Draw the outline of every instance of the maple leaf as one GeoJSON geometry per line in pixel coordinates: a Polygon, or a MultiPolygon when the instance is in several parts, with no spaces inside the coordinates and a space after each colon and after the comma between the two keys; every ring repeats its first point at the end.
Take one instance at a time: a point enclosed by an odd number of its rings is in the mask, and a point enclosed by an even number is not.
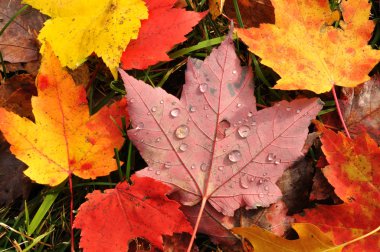
{"type": "Polygon", "coordinates": [[[297,223],[292,225],[294,229],[298,234],[300,239],[292,240],[288,240],[281,237],[277,236],[270,232],[255,226],[247,228],[233,228],[232,231],[237,234],[249,240],[253,246],[255,251],[268,251],[272,252],[279,251],[286,251],[311,252],[309,251],[317,252],[328,251],[337,252],[342,250],[342,246],[338,246],[333,243],[328,235],[325,234],[317,227],[311,224],[303,223],[297,223]]]}
{"type": "Polygon", "coordinates": [[[379,74],[376,74],[368,81],[354,89],[350,88],[346,88],[342,89],[343,97],[341,100],[341,105],[345,121],[350,132],[356,134],[360,133],[364,128],[367,133],[380,144],[380,78],[379,74]]]}
{"type": "Polygon", "coordinates": [[[353,87],[369,79],[367,74],[378,62],[380,58],[380,51],[372,49],[367,43],[371,36],[374,26],[374,22],[369,20],[370,4],[367,0],[358,0],[342,1],[341,5],[343,12],[344,22],[340,22],[341,29],[330,26],[331,20],[331,12],[328,1],[309,0],[305,1],[291,0],[293,1],[273,0],[272,3],[275,9],[276,24],[261,24],[259,28],[243,29],[237,29],[238,36],[249,46],[249,50],[261,57],[263,64],[273,68],[281,77],[274,88],[289,90],[300,89],[307,89],[319,93],[330,91],[333,85],[348,87],[353,87]]]}
{"type": "Polygon", "coordinates": [[[219,48],[214,50],[205,60],[189,59],[186,80],[180,100],[159,88],[154,88],[120,71],[125,84],[129,106],[129,110],[134,128],[128,131],[129,137],[149,166],[136,173],[140,176],[148,176],[169,184],[173,187],[176,196],[182,204],[191,206],[201,202],[201,214],[207,201],[218,211],[226,215],[233,216],[235,210],[240,207],[253,208],[260,206],[268,206],[282,195],[275,183],[285,168],[302,155],[301,150],[307,135],[309,122],[322,107],[318,99],[299,99],[292,102],[282,101],[271,108],[256,111],[251,67],[241,67],[234,48],[232,39],[230,35],[219,48]]]}
{"type": "Polygon", "coordinates": [[[166,61],[170,60],[167,53],[174,45],[186,40],[185,34],[189,33],[194,25],[195,26],[208,12],[199,13],[185,10],[186,9],[173,8],[177,0],[145,0],[149,11],[149,19],[142,21],[142,25],[137,39],[131,41],[123,53],[121,59],[121,64],[123,69],[144,69],[151,65],[158,63],[160,61],[166,61]]]}
{"type": "MultiPolygon", "coordinates": [[[[296,216],[297,222],[310,222],[320,227],[322,231],[332,233],[334,243],[342,243],[367,233],[373,230],[379,226],[380,222],[377,217],[380,213],[380,208],[378,203],[380,200],[379,186],[380,182],[380,150],[375,141],[366,134],[361,135],[352,140],[348,138],[340,132],[337,134],[330,130],[325,128],[321,123],[317,123],[318,130],[323,134],[321,140],[323,145],[322,148],[327,160],[330,165],[322,169],[323,173],[334,188],[335,193],[345,202],[343,204],[330,206],[326,205],[319,205],[314,209],[305,210],[306,216],[296,216]]],[[[348,251],[377,251],[380,246],[380,235],[376,234],[347,247],[348,251]]]]}
{"type": "Polygon", "coordinates": [[[128,251],[128,246],[129,242],[132,238],[141,237],[148,240],[156,247],[162,249],[163,240],[162,235],[173,235],[173,233],[192,232],[192,227],[179,209],[180,205],[176,201],[168,199],[165,195],[170,191],[170,187],[158,181],[148,178],[139,178],[134,175],[131,179],[133,184],[131,186],[126,182],[120,183],[113,189],[108,189],[103,193],[97,190],[87,195],[88,201],[82,204],[79,209],[73,226],[82,230],[81,234],[80,247],[87,251],[128,251]]]}
{"type": "Polygon", "coordinates": [[[38,37],[42,43],[49,42],[55,53],[59,58],[63,66],[67,66],[71,68],[75,68],[84,62],[88,56],[95,52],[105,63],[110,69],[114,77],[117,78],[117,68],[123,51],[131,39],[136,39],[141,25],[140,20],[148,18],[148,11],[143,0],[64,0],[60,1],[40,0],[24,0],[24,2],[38,9],[43,13],[50,16],[52,19],[46,21],[38,37]]]}
{"type": "Polygon", "coordinates": [[[126,114],[126,100],[124,99],[114,104],[110,107],[105,107],[93,116],[89,115],[85,89],[81,86],[76,86],[71,76],[61,68],[60,62],[47,44],[45,48],[37,81],[38,87],[38,97],[32,97],[32,104],[35,123],[6,110],[0,107],[0,129],[11,146],[12,153],[30,167],[24,173],[38,183],[54,186],[59,184],[67,178],[72,173],[83,178],[93,178],[106,175],[117,168],[112,159],[114,154],[113,148],[122,146],[124,140],[114,120],[121,126],[120,117],[126,114]]]}

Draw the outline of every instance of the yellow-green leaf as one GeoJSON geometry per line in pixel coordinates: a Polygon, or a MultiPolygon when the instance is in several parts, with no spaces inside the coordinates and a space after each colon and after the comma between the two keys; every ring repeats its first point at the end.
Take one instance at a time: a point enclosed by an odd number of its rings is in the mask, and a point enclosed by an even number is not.
{"type": "Polygon", "coordinates": [[[62,0],[58,1],[44,0],[24,0],[24,3],[28,4],[38,9],[45,14],[51,16],[51,19],[47,20],[38,37],[42,43],[49,42],[54,52],[59,58],[63,66],[67,66],[73,69],[83,63],[89,55],[94,52],[100,57],[110,69],[114,77],[117,78],[117,69],[123,51],[131,40],[137,38],[142,19],[148,19],[148,11],[143,0],[62,0]]]}

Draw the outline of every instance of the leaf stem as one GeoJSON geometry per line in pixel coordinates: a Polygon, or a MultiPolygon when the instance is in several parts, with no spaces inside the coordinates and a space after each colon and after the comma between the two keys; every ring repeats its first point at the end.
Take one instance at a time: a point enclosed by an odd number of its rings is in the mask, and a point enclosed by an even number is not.
{"type": "Polygon", "coordinates": [[[339,247],[343,248],[344,247],[351,244],[363,239],[374,234],[379,231],[380,231],[380,226],[377,227],[377,228],[361,236],[349,241],[342,244],[340,244],[333,248],[325,250],[326,251],[330,251],[335,249],[339,247]]]}
{"type": "Polygon", "coordinates": [[[70,227],[71,245],[71,251],[74,252],[75,252],[75,248],[74,244],[75,242],[74,237],[73,220],[74,201],[73,185],[72,182],[72,174],[70,171],[69,175],[69,179],[68,177],[69,182],[70,194],[70,227]]]}
{"type": "Polygon", "coordinates": [[[203,212],[205,208],[206,203],[208,198],[207,197],[203,197],[201,204],[201,205],[197,218],[194,228],[192,236],[189,244],[187,250],[187,252],[191,252],[192,247],[196,236],[197,231],[199,227],[200,221],[203,214],[203,212]]]}
{"type": "Polygon", "coordinates": [[[345,132],[347,136],[347,137],[351,139],[351,137],[345,122],[343,116],[336,93],[335,88],[335,84],[332,88],[332,91],[334,98],[337,110],[340,120],[344,128],[345,132]]]}

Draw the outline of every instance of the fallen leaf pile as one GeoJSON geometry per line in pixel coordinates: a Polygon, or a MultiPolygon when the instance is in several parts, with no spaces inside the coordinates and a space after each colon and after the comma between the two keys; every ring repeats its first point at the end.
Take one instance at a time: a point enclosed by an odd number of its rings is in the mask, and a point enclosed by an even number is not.
{"type": "MultiPolygon", "coordinates": [[[[10,233],[0,232],[18,250],[40,246],[38,250],[67,248],[68,236],[55,235],[58,224],[48,228],[58,201],[44,202],[48,194],[39,197],[44,201],[36,210],[36,201],[28,202],[31,182],[70,190],[70,226],[71,250],[96,251],[275,251],[380,251],[380,195],[379,74],[372,70],[379,62],[380,52],[368,44],[378,18],[370,19],[371,4],[366,0],[331,1],[325,0],[219,0],[197,1],[157,0],[23,0],[24,6],[18,1],[1,2],[0,22],[5,24],[0,33],[0,70],[2,74],[0,81],[0,206],[15,204],[20,197],[26,202],[17,222],[26,224],[14,228],[27,243],[19,245],[10,233]],[[346,137],[334,120],[325,120],[331,111],[330,90],[333,94],[338,113],[347,123],[346,137]],[[233,24],[226,38],[227,17],[240,24],[237,35],[246,45],[235,46],[233,24]],[[35,231],[50,228],[44,235],[55,234],[51,237],[28,233],[31,225],[35,231]],[[314,91],[278,92],[268,86],[275,79],[275,89],[314,91]],[[37,226],[34,218],[29,222],[29,212],[42,218],[37,226]],[[341,101],[337,99],[334,86],[341,86],[341,101]],[[269,71],[275,76],[270,83],[264,80],[269,71]],[[248,63],[253,60],[258,77],[254,79],[252,66],[248,63]],[[37,75],[28,64],[40,69],[37,75]],[[82,187],[86,190],[83,194],[76,194],[82,187]],[[85,179],[97,180],[81,183],[85,179]],[[192,55],[187,60],[182,55],[192,55]],[[178,97],[171,94],[178,90],[178,97]]],[[[62,219],[66,218],[67,207],[63,205],[62,219]]],[[[61,230],[67,231],[68,224],[63,220],[61,230]]]]}

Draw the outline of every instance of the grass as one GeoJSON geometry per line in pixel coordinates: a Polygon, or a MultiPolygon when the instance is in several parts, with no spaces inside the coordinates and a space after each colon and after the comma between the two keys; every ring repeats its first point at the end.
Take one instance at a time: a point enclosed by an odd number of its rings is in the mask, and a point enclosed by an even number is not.
{"type": "MultiPolygon", "coordinates": [[[[70,194],[68,183],[64,183],[54,188],[40,187],[34,190],[28,200],[24,202],[17,202],[11,206],[0,208],[0,252],[11,251],[68,251],[70,247],[70,225],[69,221],[70,211],[70,194]]],[[[168,92],[179,97],[184,79],[184,72],[186,68],[186,60],[188,56],[202,59],[206,57],[214,47],[218,46],[223,41],[224,35],[228,32],[230,21],[222,16],[214,21],[208,15],[188,36],[188,40],[182,44],[175,47],[169,54],[173,61],[158,64],[143,71],[132,70],[128,72],[137,78],[155,87],[162,87],[168,92]]],[[[141,157],[127,138],[124,145],[120,150],[115,149],[115,154],[118,170],[106,177],[99,178],[95,181],[83,180],[74,176],[73,181],[75,197],[74,202],[74,210],[78,208],[85,200],[85,195],[94,190],[102,190],[114,187],[117,183],[130,177],[136,170],[144,168],[145,164],[141,157]],[[125,165],[120,165],[121,161],[125,165]]],[[[283,99],[291,99],[300,94],[309,95],[309,93],[302,91],[285,92],[271,88],[279,76],[270,69],[260,64],[259,59],[247,51],[245,46],[235,39],[237,51],[244,65],[252,65],[255,72],[255,94],[259,108],[270,106],[273,102],[283,99]]],[[[91,58],[87,63],[92,74],[91,83],[88,87],[88,96],[90,113],[93,114],[114,99],[126,94],[121,81],[113,81],[109,73],[102,71],[104,67],[99,59],[91,58]]],[[[193,6],[196,11],[204,11],[208,9],[206,0],[195,1],[186,0],[189,6],[193,6]]],[[[200,236],[197,241],[201,251],[216,247],[204,236],[200,236]]],[[[320,115],[335,111],[335,102],[329,97],[325,102],[325,106],[320,115]]],[[[380,29],[378,23],[370,43],[373,47],[377,47],[380,40],[380,29]]],[[[244,23],[239,13],[237,0],[233,0],[237,15],[238,25],[244,28],[244,23]]],[[[23,6],[0,31],[0,35],[15,18],[28,8],[23,6]]],[[[379,21],[379,10],[374,7],[374,21],[379,21]]],[[[75,231],[76,245],[79,240],[79,230],[75,231]]],[[[0,53],[3,71],[5,73],[5,66],[0,53]]],[[[126,128],[121,129],[125,137],[126,128]]],[[[314,155],[312,150],[310,155],[314,155]]]]}

